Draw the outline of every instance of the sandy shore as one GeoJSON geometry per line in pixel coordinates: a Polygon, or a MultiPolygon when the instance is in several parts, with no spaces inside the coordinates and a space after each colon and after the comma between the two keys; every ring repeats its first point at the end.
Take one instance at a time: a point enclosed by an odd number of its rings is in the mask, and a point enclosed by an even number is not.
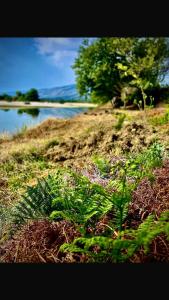
{"type": "Polygon", "coordinates": [[[97,105],[92,103],[87,103],[81,102],[83,103],[66,102],[62,104],[63,103],[55,102],[30,102],[30,104],[25,104],[27,103],[17,101],[13,102],[4,101],[0,101],[0,107],[28,107],[26,108],[37,107],[56,108],[69,108],[88,107],[97,107],[97,105]]]}

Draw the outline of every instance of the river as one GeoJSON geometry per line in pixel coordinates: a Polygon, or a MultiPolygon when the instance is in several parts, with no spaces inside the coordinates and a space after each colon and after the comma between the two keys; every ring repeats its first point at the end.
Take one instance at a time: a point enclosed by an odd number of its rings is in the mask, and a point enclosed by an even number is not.
{"type": "Polygon", "coordinates": [[[64,118],[64,119],[72,117],[80,113],[84,112],[88,110],[87,108],[83,108],[77,107],[79,108],[25,108],[6,108],[4,109],[0,108],[0,133],[14,133],[18,131],[25,126],[29,127],[34,126],[38,124],[46,119],[53,117],[56,118],[64,118]]]}

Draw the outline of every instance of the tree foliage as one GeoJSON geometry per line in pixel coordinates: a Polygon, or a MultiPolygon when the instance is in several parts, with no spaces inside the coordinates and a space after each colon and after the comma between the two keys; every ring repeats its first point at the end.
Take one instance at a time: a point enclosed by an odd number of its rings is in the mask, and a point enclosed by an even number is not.
{"type": "Polygon", "coordinates": [[[89,96],[93,102],[104,103],[110,100],[114,97],[118,97],[125,101],[125,92],[122,98],[121,95],[125,88],[132,87],[140,90],[142,95],[143,102],[145,102],[145,90],[151,87],[157,86],[164,78],[169,69],[169,63],[168,59],[169,53],[168,42],[167,38],[107,38],[105,37],[94,40],[90,45],[87,39],[82,44],[79,49],[78,55],[72,67],[75,71],[77,84],[77,88],[80,94],[89,96]]]}
{"type": "Polygon", "coordinates": [[[38,101],[39,99],[39,95],[37,90],[33,88],[31,89],[26,93],[22,93],[21,91],[16,91],[16,96],[13,98],[17,101],[38,101]]]}
{"type": "Polygon", "coordinates": [[[0,95],[0,100],[2,100],[11,101],[12,99],[13,98],[9,95],[5,93],[4,93],[0,95]]]}
{"type": "Polygon", "coordinates": [[[38,101],[39,99],[38,91],[35,89],[33,88],[29,90],[25,95],[25,100],[30,101],[38,101]]]}

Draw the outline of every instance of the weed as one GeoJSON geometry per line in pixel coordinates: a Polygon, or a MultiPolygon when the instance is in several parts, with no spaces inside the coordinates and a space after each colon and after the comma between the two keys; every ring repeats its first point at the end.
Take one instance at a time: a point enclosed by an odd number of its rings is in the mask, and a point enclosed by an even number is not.
{"type": "Polygon", "coordinates": [[[120,130],[122,128],[124,121],[126,117],[126,114],[120,114],[117,121],[116,125],[114,126],[116,130],[120,130]]]}
{"type": "Polygon", "coordinates": [[[99,170],[102,176],[104,176],[110,172],[111,166],[108,159],[106,159],[103,157],[98,155],[94,155],[92,158],[92,160],[95,164],[99,170]]]}

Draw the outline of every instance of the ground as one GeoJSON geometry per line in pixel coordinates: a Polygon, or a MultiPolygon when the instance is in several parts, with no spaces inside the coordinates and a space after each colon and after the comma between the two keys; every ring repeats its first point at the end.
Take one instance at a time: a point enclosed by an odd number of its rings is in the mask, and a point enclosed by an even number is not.
{"type": "MultiPolygon", "coordinates": [[[[19,132],[12,137],[4,136],[0,136],[0,205],[7,207],[12,205],[19,200],[27,185],[35,185],[38,177],[42,177],[54,172],[58,165],[78,169],[84,169],[91,160],[94,155],[98,154],[111,159],[115,155],[122,155],[125,153],[139,152],[147,147],[157,140],[165,146],[166,156],[169,149],[169,122],[165,122],[161,125],[156,124],[154,120],[163,116],[166,112],[168,108],[162,107],[147,110],[146,112],[134,110],[112,109],[110,103],[96,108],[89,109],[89,111],[82,114],[66,120],[56,119],[50,119],[31,129],[19,132]],[[125,115],[124,121],[118,128],[119,120],[124,113],[125,115]]],[[[152,188],[148,182],[143,182],[138,188],[133,195],[133,200],[129,212],[130,216],[138,214],[138,208],[145,206],[141,214],[139,211],[139,218],[128,220],[126,222],[133,222],[133,226],[138,226],[139,222],[146,216],[146,211],[152,210],[157,213],[169,209],[168,188],[168,179],[169,169],[167,164],[159,170],[155,170],[157,179],[152,188]],[[153,201],[156,196],[156,202],[153,201]]],[[[136,257],[136,261],[148,259],[140,254],[136,257]]],[[[168,248],[166,248],[165,258],[168,252],[168,248]]],[[[164,239],[161,240],[165,243],[164,239]]]]}
{"type": "Polygon", "coordinates": [[[92,103],[78,102],[66,102],[62,103],[58,102],[51,102],[33,101],[29,102],[15,101],[2,101],[1,99],[0,103],[0,107],[6,108],[15,107],[31,108],[34,107],[34,108],[37,107],[53,107],[57,108],[59,107],[63,108],[63,107],[67,108],[76,107],[94,107],[98,105],[92,103]]]}
{"type": "Polygon", "coordinates": [[[163,143],[168,150],[169,148],[169,123],[164,125],[156,126],[152,125],[150,121],[153,118],[164,114],[166,110],[164,107],[148,110],[146,114],[143,112],[132,110],[112,109],[110,104],[108,104],[97,108],[91,109],[87,112],[66,120],[56,119],[50,119],[45,121],[32,129],[18,133],[11,138],[6,136],[0,136],[0,149],[1,153],[0,160],[1,165],[0,170],[1,177],[0,186],[0,194],[2,198],[8,199],[8,193],[14,193],[17,187],[17,194],[20,189],[23,190],[26,184],[34,184],[37,177],[45,175],[55,169],[58,164],[63,166],[84,167],[91,158],[96,153],[109,157],[127,152],[132,152],[139,151],[148,146],[157,139],[163,143]],[[119,118],[124,113],[127,115],[121,129],[117,130],[115,127],[119,118]]]}

